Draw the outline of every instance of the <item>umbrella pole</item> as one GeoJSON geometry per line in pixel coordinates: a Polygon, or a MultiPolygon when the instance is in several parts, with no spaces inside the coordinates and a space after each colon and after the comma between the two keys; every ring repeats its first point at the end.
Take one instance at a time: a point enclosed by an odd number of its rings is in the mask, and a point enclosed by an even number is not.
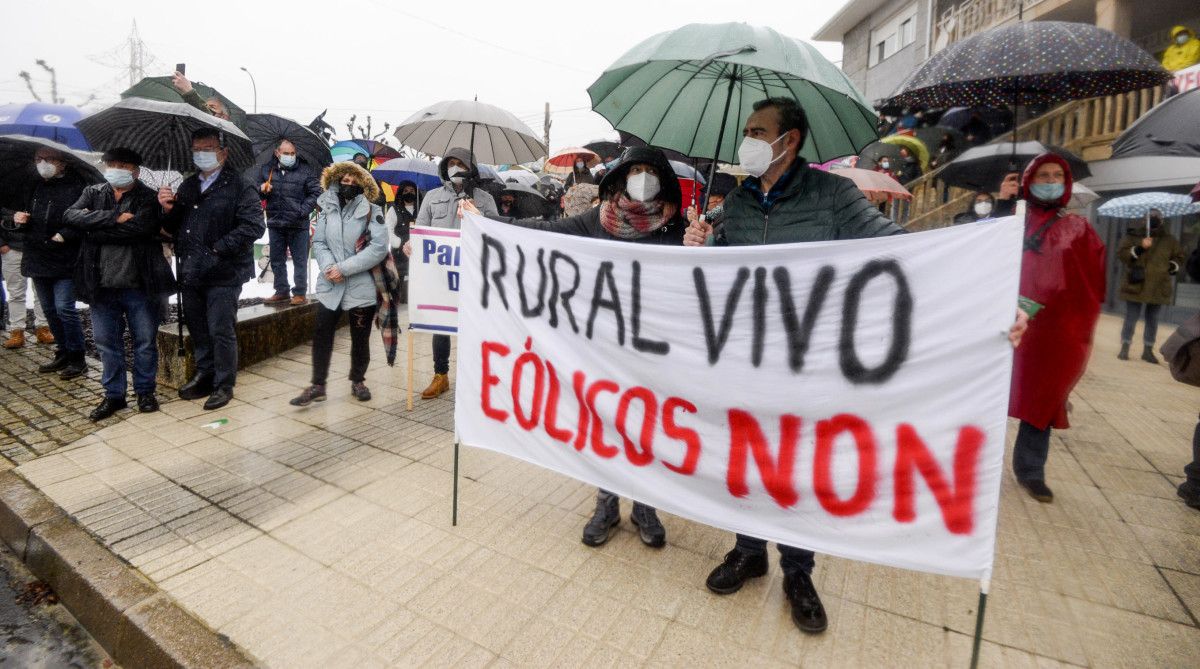
{"type": "MultiPolygon", "coordinates": [[[[181,270],[180,261],[178,253],[177,243],[172,243],[172,254],[175,266],[175,272],[177,287],[177,329],[178,343],[177,356],[182,358],[186,355],[184,342],[183,327],[184,314],[183,309],[181,275],[181,270]]],[[[172,166],[171,160],[169,156],[167,170],[163,173],[164,184],[165,184],[172,166]]]]}
{"type": "MultiPolygon", "coordinates": [[[[727,95],[717,140],[712,164],[710,166],[707,184],[712,184],[714,178],[721,147],[722,141],[728,118],[728,113],[731,103],[732,96],[737,79],[738,66],[734,64],[730,78],[730,82],[728,88],[727,95]]],[[[701,214],[707,213],[707,197],[702,204],[701,214]]]]}

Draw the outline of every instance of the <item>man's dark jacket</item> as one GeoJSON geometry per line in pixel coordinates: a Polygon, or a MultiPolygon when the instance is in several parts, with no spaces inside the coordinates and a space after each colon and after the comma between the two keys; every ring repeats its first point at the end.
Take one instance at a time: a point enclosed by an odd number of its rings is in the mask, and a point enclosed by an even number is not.
{"type": "Polygon", "coordinates": [[[197,287],[222,286],[239,286],[254,276],[253,244],[266,231],[257,188],[234,170],[227,167],[222,169],[208,189],[201,194],[199,174],[185,178],[176,194],[174,208],[163,217],[164,230],[173,235],[182,270],[182,285],[197,287]],[[206,256],[216,255],[214,266],[198,278],[190,278],[189,265],[206,256]]]}
{"type": "Polygon", "coordinates": [[[23,241],[23,253],[21,271],[24,276],[33,278],[68,279],[72,277],[79,251],[80,236],[63,227],[63,214],[79,197],[87,183],[70,169],[62,176],[47,180],[40,179],[25,195],[18,210],[28,212],[30,217],[27,223],[6,234],[23,241]],[[55,234],[61,234],[65,242],[52,241],[55,234]]]}
{"type": "Polygon", "coordinates": [[[267,228],[309,229],[309,215],[314,211],[318,198],[322,192],[319,182],[319,173],[306,163],[299,160],[293,168],[283,168],[275,157],[260,168],[258,186],[270,179],[271,191],[261,196],[266,200],[267,228]]]}
{"type": "Polygon", "coordinates": [[[93,303],[101,286],[102,261],[105,246],[120,251],[127,248],[132,261],[130,269],[135,273],[137,286],[152,297],[175,291],[175,280],[164,256],[159,235],[161,210],[154,190],[137,180],[134,185],[118,202],[110,184],[98,184],[87,187],[63,217],[65,225],[82,235],[79,258],[74,272],[75,294],[80,301],[93,303]],[[132,214],[133,218],[123,223],[117,223],[118,217],[126,213],[132,214]]]}

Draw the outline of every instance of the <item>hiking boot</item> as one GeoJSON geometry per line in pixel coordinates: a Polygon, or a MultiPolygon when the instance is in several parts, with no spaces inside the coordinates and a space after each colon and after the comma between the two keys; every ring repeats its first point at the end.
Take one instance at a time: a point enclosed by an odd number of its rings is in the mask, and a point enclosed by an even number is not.
{"type": "Polygon", "coordinates": [[[37,343],[43,345],[48,345],[55,344],[56,340],[48,326],[41,326],[36,328],[35,335],[37,343]]]}
{"type": "Polygon", "coordinates": [[[178,396],[184,400],[194,400],[203,398],[212,393],[212,377],[199,374],[197,374],[191,379],[178,389],[178,396]]]}
{"type": "Polygon", "coordinates": [[[294,296],[290,298],[288,304],[291,306],[301,306],[307,303],[308,299],[304,296],[294,296]]]}
{"type": "Polygon", "coordinates": [[[324,384],[318,385],[314,384],[305,389],[296,397],[288,402],[293,406],[307,406],[313,402],[318,402],[325,401],[327,397],[324,384]]]}
{"type": "Polygon", "coordinates": [[[800,571],[785,576],[783,586],[785,595],[791,606],[791,616],[794,623],[801,631],[810,634],[822,633],[827,627],[827,616],[815,587],[809,574],[800,571]]]}
{"type": "Polygon", "coordinates": [[[431,399],[439,396],[446,392],[449,388],[448,374],[435,374],[431,382],[427,388],[422,391],[421,396],[422,399],[431,399]]]}
{"type": "Polygon", "coordinates": [[[646,546],[654,548],[662,548],[665,544],[665,529],[659,520],[655,508],[634,502],[633,508],[630,519],[634,526],[638,528],[639,537],[646,546]]]}
{"type": "Polygon", "coordinates": [[[113,398],[105,397],[102,401],[89,415],[90,420],[94,422],[98,422],[111,416],[120,410],[126,409],[128,405],[125,398],[113,398]]]}
{"type": "Polygon", "coordinates": [[[1140,360],[1153,364],[1159,364],[1159,360],[1154,354],[1152,345],[1148,345],[1144,347],[1144,350],[1140,360]]]}
{"type": "Polygon", "coordinates": [[[711,572],[706,581],[706,585],[709,590],[717,594],[731,594],[741,589],[747,579],[764,576],[768,570],[768,560],[766,554],[752,555],[744,553],[735,548],[726,554],[723,562],[711,572]]]}
{"type": "Polygon", "coordinates": [[[1120,351],[1118,355],[1118,359],[1126,361],[1129,360],[1130,343],[1126,342],[1123,342],[1120,351]]]}
{"type": "Polygon", "coordinates": [[[85,353],[81,352],[67,353],[67,363],[59,373],[59,377],[64,380],[74,379],[86,373],[87,369],[85,353]]]}
{"type": "Polygon", "coordinates": [[[582,536],[582,541],[585,545],[596,547],[604,544],[611,538],[620,521],[619,506],[619,500],[617,496],[602,492],[597,495],[596,508],[592,517],[585,526],[582,536]]]}
{"type": "Polygon", "coordinates": [[[289,301],[289,295],[286,293],[281,294],[277,293],[263,299],[263,304],[271,306],[285,306],[289,301]]]}
{"type": "Polygon", "coordinates": [[[1031,480],[1027,481],[1017,481],[1028,493],[1033,498],[1042,503],[1051,503],[1053,500],[1053,494],[1050,488],[1041,480],[1031,480]]]}
{"type": "Polygon", "coordinates": [[[8,338],[4,341],[2,345],[4,349],[15,349],[23,347],[26,343],[25,334],[23,329],[13,329],[10,333],[8,338]]]}
{"type": "Polygon", "coordinates": [[[55,352],[54,358],[49,362],[38,367],[39,373],[48,373],[59,372],[65,368],[68,364],[68,354],[63,350],[60,349],[55,352]]]}
{"type": "Polygon", "coordinates": [[[365,383],[360,381],[361,382],[353,382],[351,390],[353,396],[359,401],[364,402],[371,400],[371,394],[365,383]]]}
{"type": "Polygon", "coordinates": [[[1200,510],[1200,485],[1193,484],[1186,481],[1177,487],[1177,494],[1185,503],[1189,507],[1200,510]]]}
{"type": "Polygon", "coordinates": [[[137,394],[137,406],[140,413],[151,413],[159,411],[160,407],[159,403],[154,392],[137,394]]]}

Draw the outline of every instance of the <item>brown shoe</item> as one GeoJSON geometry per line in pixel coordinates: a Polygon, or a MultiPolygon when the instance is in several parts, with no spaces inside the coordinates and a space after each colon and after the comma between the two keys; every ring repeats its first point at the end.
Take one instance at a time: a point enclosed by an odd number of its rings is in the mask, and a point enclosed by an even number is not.
{"type": "Polygon", "coordinates": [[[6,349],[14,349],[23,347],[26,341],[24,331],[23,329],[15,329],[10,332],[8,339],[3,342],[2,346],[6,349]]]}
{"type": "Polygon", "coordinates": [[[307,303],[307,298],[304,296],[293,296],[289,301],[289,306],[301,306],[307,303]]]}
{"type": "Polygon", "coordinates": [[[36,339],[39,344],[44,345],[56,344],[56,341],[48,326],[40,326],[35,331],[36,339]]]}
{"type": "Polygon", "coordinates": [[[435,374],[430,384],[421,394],[422,399],[430,399],[438,397],[449,389],[450,385],[446,374],[435,374]]]}
{"type": "Polygon", "coordinates": [[[283,294],[274,294],[264,299],[263,304],[275,306],[281,306],[286,304],[289,300],[289,295],[285,293],[283,294]]]}

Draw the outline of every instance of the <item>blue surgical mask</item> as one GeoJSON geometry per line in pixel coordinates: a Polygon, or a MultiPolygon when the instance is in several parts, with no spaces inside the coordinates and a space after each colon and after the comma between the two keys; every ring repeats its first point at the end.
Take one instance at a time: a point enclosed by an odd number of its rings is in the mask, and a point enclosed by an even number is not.
{"type": "Polygon", "coordinates": [[[289,168],[293,167],[297,163],[297,159],[295,155],[290,155],[284,154],[279,157],[279,162],[281,166],[285,168],[289,168]]]}
{"type": "Polygon", "coordinates": [[[203,172],[210,171],[216,169],[219,165],[216,152],[212,151],[193,151],[193,160],[196,167],[203,172]]]}
{"type": "Polygon", "coordinates": [[[106,168],[104,174],[104,178],[113,188],[122,189],[129,187],[135,181],[131,170],[116,168],[106,168]]]}
{"type": "Polygon", "coordinates": [[[1062,196],[1065,189],[1064,184],[1058,183],[1039,183],[1030,185],[1030,191],[1033,197],[1043,202],[1052,203],[1058,201],[1062,196]]]}

